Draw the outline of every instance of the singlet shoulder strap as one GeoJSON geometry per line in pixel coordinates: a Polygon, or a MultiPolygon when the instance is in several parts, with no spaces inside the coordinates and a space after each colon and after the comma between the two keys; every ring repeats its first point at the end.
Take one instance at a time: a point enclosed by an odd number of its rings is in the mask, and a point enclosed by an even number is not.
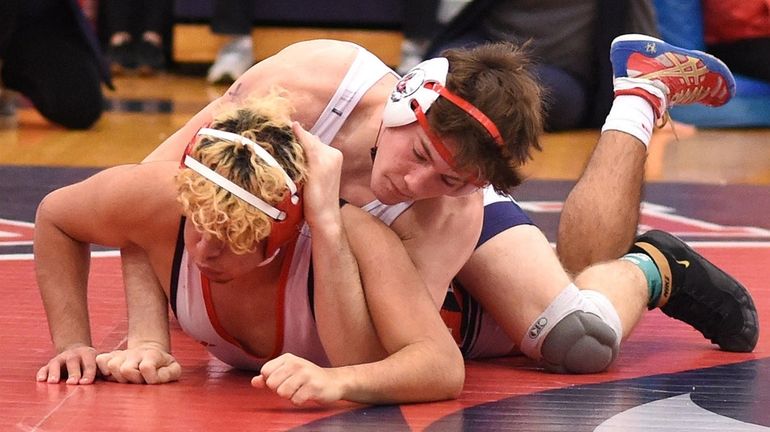
{"type": "Polygon", "coordinates": [[[357,52],[354,60],[340,84],[310,132],[316,135],[326,144],[330,144],[343,125],[345,121],[367,91],[384,76],[389,73],[397,77],[397,74],[373,54],[360,46],[356,46],[357,52]]]}
{"type": "Polygon", "coordinates": [[[180,268],[185,245],[184,244],[184,229],[186,217],[182,216],[180,222],[174,255],[172,263],[170,287],[170,294],[169,299],[170,305],[175,317],[177,317],[177,297],[179,276],[181,270],[180,268]]]}

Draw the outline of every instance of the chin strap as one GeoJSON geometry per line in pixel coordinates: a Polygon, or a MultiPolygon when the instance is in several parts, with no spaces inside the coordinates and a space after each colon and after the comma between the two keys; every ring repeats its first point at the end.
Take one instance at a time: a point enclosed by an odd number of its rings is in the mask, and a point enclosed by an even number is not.
{"type": "Polygon", "coordinates": [[[258,264],[257,267],[262,267],[267,265],[271,263],[278,255],[281,251],[281,248],[277,248],[273,254],[258,264]]]}
{"type": "Polygon", "coordinates": [[[377,146],[379,141],[379,137],[383,129],[384,122],[382,121],[381,120],[378,130],[374,146],[370,148],[370,154],[373,164],[376,157],[377,151],[377,146]]]}

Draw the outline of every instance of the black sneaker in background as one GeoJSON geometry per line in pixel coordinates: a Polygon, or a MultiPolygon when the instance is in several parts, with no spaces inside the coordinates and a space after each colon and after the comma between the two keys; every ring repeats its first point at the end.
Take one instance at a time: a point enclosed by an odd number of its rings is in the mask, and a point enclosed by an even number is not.
{"type": "Polygon", "coordinates": [[[137,43],[136,52],[137,66],[138,70],[141,75],[152,75],[165,69],[165,57],[162,46],[156,45],[145,40],[142,40],[137,43]]]}
{"type": "Polygon", "coordinates": [[[105,54],[112,73],[117,76],[121,75],[137,67],[137,59],[135,46],[133,42],[129,41],[116,45],[109,45],[105,54]]]}
{"type": "Polygon", "coordinates": [[[750,294],[743,285],[690,248],[685,242],[674,236],[662,231],[652,230],[638,237],[631,251],[645,253],[653,258],[661,269],[664,286],[664,294],[658,305],[665,314],[690,324],[723,350],[735,352],[752,352],[758,340],[759,330],[757,311],[750,294]],[[666,278],[670,279],[670,296],[665,302],[666,278]],[[667,263],[658,263],[662,258],[656,251],[661,252],[667,263]],[[670,274],[665,273],[668,265],[670,274]]]}

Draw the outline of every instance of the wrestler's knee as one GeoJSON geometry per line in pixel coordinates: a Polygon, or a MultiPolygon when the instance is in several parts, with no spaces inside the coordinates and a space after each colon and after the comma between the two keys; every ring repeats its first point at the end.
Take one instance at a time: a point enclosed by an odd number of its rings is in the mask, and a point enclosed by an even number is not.
{"type": "Polygon", "coordinates": [[[596,373],[606,370],[612,363],[617,356],[619,345],[618,337],[614,330],[598,316],[588,312],[580,311],[574,311],[558,322],[549,333],[544,340],[541,350],[542,359],[547,369],[553,372],[564,373],[596,373]]]}
{"type": "Polygon", "coordinates": [[[522,352],[531,358],[542,361],[548,370],[561,373],[596,373],[607,369],[617,356],[622,336],[622,328],[619,316],[608,298],[597,291],[579,290],[573,284],[562,291],[538,318],[533,323],[523,338],[520,347],[522,352]]]}

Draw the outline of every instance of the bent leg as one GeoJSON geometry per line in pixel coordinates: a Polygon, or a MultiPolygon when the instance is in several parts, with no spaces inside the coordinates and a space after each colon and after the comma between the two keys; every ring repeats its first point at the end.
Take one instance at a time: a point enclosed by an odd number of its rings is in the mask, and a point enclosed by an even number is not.
{"type": "Polygon", "coordinates": [[[636,233],[646,157],[646,146],[631,134],[609,129],[602,134],[583,173],[565,201],[559,222],[557,248],[559,256],[567,271],[575,274],[590,264],[620,257],[629,249],[636,233]]]}
{"type": "Polygon", "coordinates": [[[578,290],[563,269],[552,247],[539,229],[530,224],[529,220],[516,203],[500,201],[490,204],[490,194],[486,194],[485,201],[484,227],[478,247],[455,281],[469,295],[460,296],[464,315],[464,330],[459,339],[464,355],[469,358],[480,358],[506,355],[514,344],[530,358],[541,360],[549,370],[560,372],[583,373],[599,372],[609,366],[616,356],[622,331],[620,321],[610,302],[600,294],[578,290]]]}
{"type": "Polygon", "coordinates": [[[36,26],[30,26],[20,30],[13,36],[17,42],[10,44],[4,62],[2,79],[7,87],[15,90],[28,97],[38,111],[49,120],[70,129],[85,129],[93,125],[100,118],[105,106],[101,85],[99,68],[89,50],[75,30],[61,28],[59,32],[36,26]]]}
{"type": "Polygon", "coordinates": [[[623,35],[613,41],[610,52],[613,67],[615,100],[602,129],[603,133],[585,171],[566,201],[560,222],[558,244],[560,257],[569,271],[576,272],[592,263],[620,257],[630,246],[637,225],[646,148],[656,119],[661,120],[668,106],[698,103],[710,106],[720,106],[728,102],[735,92],[735,82],[728,68],[719,60],[702,52],[682,49],[645,35],[623,35]],[[698,65],[694,69],[686,65],[698,65]]]}
{"type": "MultiPolygon", "coordinates": [[[[519,225],[508,229],[489,239],[478,248],[456,279],[472,298],[463,302],[466,309],[465,331],[461,340],[463,353],[471,359],[502,355],[514,344],[528,357],[542,362],[548,370],[561,373],[594,373],[604,371],[616,358],[624,325],[632,327],[639,315],[635,310],[630,320],[618,316],[615,303],[600,292],[589,290],[579,290],[570,280],[544,236],[535,226],[519,225]]],[[[609,280],[608,285],[613,288],[622,284],[609,280]]]]}
{"type": "Polygon", "coordinates": [[[506,230],[488,240],[477,249],[458,275],[457,279],[465,290],[490,314],[517,346],[521,346],[521,341],[533,323],[571,281],[562,268],[552,248],[543,234],[537,227],[530,225],[519,225],[506,230]]]}
{"type": "Polygon", "coordinates": [[[601,263],[588,267],[576,277],[575,282],[581,289],[595,291],[601,293],[611,302],[620,318],[623,331],[622,337],[625,341],[641,318],[646,308],[649,298],[646,279],[639,267],[627,260],[614,260],[601,263]]]}

